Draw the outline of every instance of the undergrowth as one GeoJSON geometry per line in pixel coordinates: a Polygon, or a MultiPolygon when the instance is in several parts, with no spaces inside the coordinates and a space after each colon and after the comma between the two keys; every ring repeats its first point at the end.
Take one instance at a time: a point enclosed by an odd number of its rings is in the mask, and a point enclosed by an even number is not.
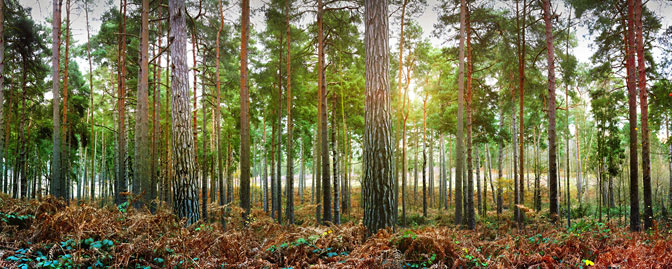
{"type": "MultiPolygon", "coordinates": [[[[662,227],[645,233],[631,233],[615,224],[603,223],[587,219],[575,220],[569,230],[565,226],[549,224],[546,218],[529,215],[528,223],[519,230],[508,215],[496,216],[493,211],[481,218],[475,231],[456,229],[446,214],[440,215],[441,210],[431,211],[433,218],[423,218],[417,215],[410,216],[407,228],[387,229],[367,237],[365,229],[356,217],[342,225],[318,226],[309,223],[315,207],[309,206],[297,211],[305,225],[278,225],[261,210],[253,210],[251,221],[244,225],[240,217],[228,217],[226,230],[219,222],[206,223],[200,222],[187,227],[166,209],[159,209],[155,214],[125,206],[97,208],[84,204],[68,206],[50,197],[39,201],[22,201],[0,196],[0,267],[13,268],[100,268],[109,267],[132,268],[358,268],[517,268],[538,267],[547,268],[564,267],[619,266],[626,268],[672,264],[672,231],[662,227]]],[[[229,216],[240,216],[240,208],[231,207],[229,216]]],[[[212,204],[212,214],[222,211],[212,204]]]]}

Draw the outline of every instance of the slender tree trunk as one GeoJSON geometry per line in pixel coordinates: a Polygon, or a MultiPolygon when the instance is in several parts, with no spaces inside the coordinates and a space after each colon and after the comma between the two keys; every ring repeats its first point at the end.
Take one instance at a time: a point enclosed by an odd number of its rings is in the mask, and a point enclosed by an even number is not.
{"type": "Polygon", "coordinates": [[[390,107],[389,70],[389,45],[388,0],[365,0],[365,60],[366,70],[365,78],[366,84],[364,154],[364,197],[365,201],[364,224],[367,228],[368,234],[374,234],[380,229],[388,227],[394,227],[395,222],[394,179],[394,154],[392,137],[390,107]]]}
{"type": "Polygon", "coordinates": [[[558,219],[558,214],[557,173],[558,175],[556,156],[556,128],[555,115],[556,111],[555,88],[555,75],[554,52],[553,37],[551,17],[550,0],[544,0],[544,15],[546,38],[548,73],[548,109],[549,125],[548,130],[549,148],[549,177],[550,199],[550,212],[552,221],[554,222],[558,219]]]}
{"type": "Polygon", "coordinates": [[[151,162],[149,154],[150,150],[149,123],[149,115],[148,111],[149,107],[148,98],[148,83],[149,67],[148,58],[149,36],[148,18],[149,14],[149,0],[142,0],[142,6],[141,23],[140,62],[138,79],[137,98],[137,106],[135,112],[135,170],[135,182],[140,184],[134,184],[135,194],[142,197],[135,203],[135,207],[138,208],[149,204],[151,200],[150,192],[151,162]]]}
{"type": "Polygon", "coordinates": [[[248,52],[249,12],[249,0],[242,0],[241,36],[241,86],[240,98],[241,120],[241,130],[240,134],[241,138],[240,167],[240,192],[241,206],[245,211],[242,217],[247,218],[250,212],[250,142],[249,109],[248,74],[247,70],[248,52]]]}
{"type": "Polygon", "coordinates": [[[649,135],[648,118],[648,105],[646,83],[646,69],[644,49],[642,14],[642,0],[635,0],[635,22],[637,62],[638,72],[638,82],[640,106],[640,110],[642,146],[642,170],[644,207],[644,229],[647,230],[653,228],[653,217],[651,183],[651,172],[650,149],[649,135]]]}
{"type": "Polygon", "coordinates": [[[423,129],[422,152],[422,191],[423,195],[422,199],[423,211],[423,217],[428,218],[427,209],[427,151],[427,140],[426,136],[427,130],[426,124],[427,114],[427,108],[428,94],[426,91],[423,101],[423,129]]]}
{"type": "Polygon", "coordinates": [[[317,79],[318,83],[317,96],[318,101],[317,110],[318,118],[317,116],[316,144],[317,144],[314,156],[316,167],[316,189],[315,189],[317,205],[316,210],[316,223],[322,223],[321,214],[321,210],[323,206],[320,202],[322,201],[322,142],[323,138],[322,133],[322,102],[323,104],[322,93],[326,88],[324,84],[324,47],[323,24],[323,5],[322,0],[317,0],[317,12],[316,16],[318,48],[317,79]]]}
{"type": "MultiPolygon", "coordinates": [[[[4,107],[4,54],[5,53],[0,53],[0,134],[4,133],[5,127],[4,114],[5,116],[4,107]]],[[[1,190],[6,193],[6,183],[5,179],[2,175],[6,169],[4,159],[4,150],[5,145],[4,141],[0,137],[0,177],[2,177],[1,190]]],[[[4,52],[4,1],[0,1],[0,12],[0,21],[0,51],[4,52]]],[[[57,108],[57,106],[54,107],[57,108]]]]}
{"type": "Polygon", "coordinates": [[[117,138],[118,152],[117,161],[118,163],[117,176],[115,180],[115,203],[119,205],[125,202],[126,198],[124,195],[127,189],[126,182],[126,138],[125,107],[126,103],[125,80],[126,75],[125,62],[126,40],[126,35],[125,31],[126,25],[126,0],[120,0],[121,23],[119,25],[119,30],[120,34],[119,39],[118,79],[118,94],[117,98],[118,118],[117,138]]]}
{"type": "Polygon", "coordinates": [[[334,209],[334,223],[338,225],[340,224],[340,220],[339,195],[339,182],[338,163],[339,163],[337,150],[338,146],[338,140],[336,136],[336,131],[337,129],[335,124],[336,122],[336,101],[337,99],[335,94],[332,94],[332,107],[331,136],[332,158],[333,180],[334,209]]]}
{"type": "MultiPolygon", "coordinates": [[[[202,148],[203,152],[201,169],[202,173],[201,178],[201,188],[202,210],[202,219],[208,224],[208,213],[207,209],[208,195],[208,187],[207,189],[208,181],[208,157],[207,139],[207,135],[206,108],[206,101],[204,97],[202,100],[202,148]]],[[[202,88],[203,92],[206,89],[202,88]]]]}
{"type": "Polygon", "coordinates": [[[629,132],[630,138],[630,143],[629,147],[630,151],[630,231],[640,231],[640,225],[639,196],[637,159],[637,134],[636,130],[637,124],[637,114],[636,110],[637,100],[637,78],[635,58],[636,49],[635,40],[635,5],[633,0],[627,1],[628,9],[627,18],[626,57],[628,100],[629,120],[630,128],[629,132]]]}
{"type": "MultiPolygon", "coordinates": [[[[226,202],[223,173],[221,139],[221,83],[220,70],[221,66],[220,59],[220,41],[224,23],[224,17],[223,13],[222,0],[218,0],[220,25],[217,32],[216,49],[216,88],[217,92],[216,96],[215,117],[215,134],[216,138],[215,145],[215,149],[217,157],[217,179],[219,190],[219,204],[221,208],[226,202]]],[[[224,225],[225,222],[225,218],[222,214],[221,221],[224,225]]]]}
{"type": "Polygon", "coordinates": [[[466,8],[466,47],[467,58],[466,67],[466,85],[467,89],[466,100],[466,110],[467,132],[466,142],[467,144],[467,227],[472,230],[475,229],[475,215],[473,191],[474,183],[473,175],[472,146],[472,89],[472,67],[471,44],[471,40],[470,13],[468,5],[466,8]]]}
{"type": "MultiPolygon", "coordinates": [[[[481,167],[481,160],[478,145],[475,148],[476,162],[475,173],[476,171],[476,176],[477,198],[477,203],[478,213],[482,215],[483,215],[484,211],[483,210],[483,193],[481,187],[480,171],[481,167]]],[[[484,173],[484,183],[485,181],[485,171],[484,173]]]]}
{"type": "MultiPolygon", "coordinates": [[[[326,78],[325,73],[324,44],[322,18],[320,17],[318,21],[318,67],[322,71],[318,73],[320,83],[318,85],[321,90],[321,104],[321,110],[320,112],[321,118],[320,122],[321,126],[321,150],[322,180],[323,216],[322,220],[324,223],[332,221],[331,202],[331,193],[329,164],[328,143],[327,108],[326,78]]],[[[318,14],[324,13],[321,0],[318,0],[318,14]]]]}
{"type": "MultiPolygon", "coordinates": [[[[408,0],[403,0],[400,22],[400,31],[399,54],[399,62],[398,83],[397,85],[399,94],[398,105],[401,109],[399,109],[398,116],[397,125],[402,124],[402,116],[403,118],[403,122],[401,138],[403,140],[402,151],[402,166],[401,176],[402,178],[402,225],[406,226],[405,198],[403,197],[405,188],[406,174],[406,153],[405,142],[406,122],[407,114],[405,110],[407,91],[407,87],[402,97],[402,79],[403,57],[404,35],[404,25],[405,13],[408,0]]],[[[399,197],[398,192],[398,176],[395,176],[395,199],[397,202],[399,197]]],[[[396,142],[398,146],[399,138],[400,138],[397,130],[396,142]]],[[[395,203],[395,213],[398,212],[398,203],[395,203]]],[[[400,173],[396,172],[397,175],[400,173]]]]}
{"type": "Polygon", "coordinates": [[[172,62],[172,78],[171,91],[173,96],[171,105],[173,126],[172,131],[172,145],[175,159],[173,164],[174,174],[172,178],[174,199],[173,210],[177,217],[187,219],[186,225],[194,224],[199,218],[200,212],[196,187],[198,175],[194,157],[195,153],[194,146],[195,142],[192,134],[191,109],[189,102],[187,57],[186,52],[186,29],[184,0],[169,0],[169,6],[171,21],[170,39],[172,42],[170,47],[172,62]]]}
{"type": "Polygon", "coordinates": [[[460,30],[459,53],[458,101],[456,140],[456,159],[455,210],[455,224],[460,225],[463,220],[463,187],[464,151],[463,147],[464,139],[463,129],[464,84],[464,59],[465,51],[466,17],[467,12],[466,8],[466,0],[460,0],[460,30]]]}
{"type": "Polygon", "coordinates": [[[286,205],[286,216],[288,224],[294,224],[294,191],[293,187],[294,183],[293,181],[294,177],[293,160],[293,142],[292,131],[293,127],[292,118],[292,108],[291,77],[291,37],[290,33],[291,28],[290,21],[290,0],[286,0],[286,36],[287,34],[286,43],[286,55],[287,89],[287,148],[286,152],[287,156],[287,169],[286,190],[287,194],[286,205]]]}
{"type": "Polygon", "coordinates": [[[266,125],[265,121],[262,121],[263,125],[263,143],[264,147],[263,156],[264,154],[263,161],[263,180],[262,178],[263,186],[263,205],[264,211],[265,213],[269,213],[269,202],[268,175],[267,158],[266,143],[267,145],[266,129],[266,125]]]}

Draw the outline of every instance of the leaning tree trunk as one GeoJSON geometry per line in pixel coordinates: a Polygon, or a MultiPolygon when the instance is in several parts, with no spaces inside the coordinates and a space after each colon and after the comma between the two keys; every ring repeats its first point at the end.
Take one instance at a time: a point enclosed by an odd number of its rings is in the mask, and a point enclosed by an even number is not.
{"type": "Polygon", "coordinates": [[[395,226],[394,211],[396,201],[394,201],[394,156],[391,125],[390,104],[389,65],[389,43],[388,0],[365,0],[365,64],[366,68],[365,75],[366,92],[365,105],[364,163],[364,197],[365,201],[364,222],[369,234],[374,234],[380,229],[395,226]]]}
{"type": "Polygon", "coordinates": [[[197,170],[195,162],[194,141],[192,130],[192,124],[191,109],[189,101],[188,74],[186,47],[186,29],[185,16],[186,12],[184,0],[170,0],[169,5],[171,24],[170,39],[172,43],[170,47],[172,60],[171,85],[172,101],[171,105],[172,113],[172,132],[173,164],[174,174],[172,178],[174,199],[173,210],[177,217],[187,219],[186,225],[190,225],[198,221],[200,212],[196,188],[197,170]]]}

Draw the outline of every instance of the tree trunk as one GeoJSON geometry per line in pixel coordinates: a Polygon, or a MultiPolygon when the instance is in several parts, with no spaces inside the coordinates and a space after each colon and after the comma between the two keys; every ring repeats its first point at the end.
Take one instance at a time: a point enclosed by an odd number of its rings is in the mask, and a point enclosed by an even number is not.
{"type": "Polygon", "coordinates": [[[241,87],[240,96],[241,122],[240,139],[241,143],[240,162],[240,191],[241,207],[246,211],[242,214],[245,220],[249,214],[251,209],[250,204],[250,134],[249,111],[249,100],[248,77],[247,63],[248,59],[249,17],[250,10],[249,5],[249,0],[242,0],[241,37],[241,51],[240,55],[241,61],[241,79],[240,83],[241,87]]]}
{"type": "MultiPolygon", "coordinates": [[[[4,74],[4,57],[4,53],[0,53],[0,105],[0,125],[0,134],[3,134],[5,129],[4,112],[4,74]]],[[[2,177],[2,182],[0,187],[2,191],[6,193],[6,183],[5,179],[2,175],[6,169],[4,159],[4,149],[5,145],[4,140],[0,137],[0,177],[2,177]]],[[[4,52],[4,11],[0,13],[0,22],[0,51],[4,52]]],[[[0,10],[4,10],[4,1],[0,1],[0,10]]],[[[57,94],[55,99],[57,99],[57,94]]],[[[56,108],[58,106],[53,106],[56,108]]]]}
{"type": "Polygon", "coordinates": [[[463,214],[463,188],[462,184],[463,180],[464,158],[464,151],[463,147],[464,139],[463,129],[464,84],[464,60],[465,50],[464,46],[465,40],[466,16],[467,12],[466,7],[466,0],[460,0],[460,20],[459,63],[458,92],[458,102],[456,140],[456,161],[455,194],[455,224],[459,226],[462,222],[463,214]]]}
{"type": "Polygon", "coordinates": [[[367,228],[368,234],[375,234],[380,228],[393,227],[396,221],[394,211],[396,201],[394,201],[394,153],[392,141],[390,106],[389,71],[389,49],[388,0],[365,0],[365,61],[366,69],[365,80],[366,88],[364,150],[364,197],[365,201],[364,224],[367,228]]]}
{"type": "Polygon", "coordinates": [[[339,191],[339,181],[338,164],[339,164],[337,147],[338,149],[338,140],[336,136],[336,131],[337,129],[335,124],[336,122],[336,101],[337,99],[335,94],[332,94],[332,105],[331,136],[332,158],[333,180],[334,211],[334,216],[333,216],[335,224],[340,224],[339,191]]]}
{"type": "Polygon", "coordinates": [[[466,85],[467,89],[466,100],[466,110],[467,132],[466,142],[467,144],[467,225],[468,229],[475,229],[475,213],[473,191],[474,183],[473,174],[472,141],[472,106],[471,108],[472,100],[472,67],[471,44],[471,40],[470,13],[468,5],[466,8],[466,51],[467,55],[466,70],[466,85]]]}
{"type": "Polygon", "coordinates": [[[554,52],[553,37],[551,17],[550,0],[544,0],[543,6],[544,8],[544,17],[546,38],[548,73],[548,112],[549,122],[548,133],[549,145],[548,149],[549,153],[549,165],[550,211],[551,219],[554,223],[558,217],[557,173],[558,175],[556,156],[556,128],[555,115],[556,111],[555,88],[555,75],[554,52]]]}
{"type": "Polygon", "coordinates": [[[637,62],[638,72],[638,82],[640,106],[640,110],[642,146],[642,150],[641,154],[642,158],[643,195],[644,201],[644,229],[647,230],[653,228],[653,217],[651,183],[651,170],[649,132],[648,121],[648,105],[646,83],[646,72],[644,48],[642,14],[642,0],[635,0],[635,22],[637,62]]]}
{"type": "Polygon", "coordinates": [[[426,124],[427,114],[427,108],[428,94],[426,91],[423,101],[423,129],[422,152],[422,193],[422,197],[423,217],[428,218],[427,209],[427,151],[427,140],[426,136],[427,130],[426,124]]]}
{"type": "Polygon", "coordinates": [[[634,1],[627,1],[628,8],[627,15],[627,26],[626,58],[628,99],[629,125],[630,175],[630,231],[640,231],[639,190],[638,186],[637,149],[637,134],[636,130],[637,124],[637,84],[636,86],[637,78],[635,56],[635,16],[634,12],[635,6],[634,1]]]}
{"type": "Polygon", "coordinates": [[[287,144],[286,148],[287,160],[286,198],[286,216],[288,224],[294,224],[294,203],[293,196],[294,198],[293,181],[294,177],[293,160],[293,142],[292,131],[293,127],[292,120],[292,108],[291,77],[291,37],[290,33],[291,28],[290,21],[290,1],[286,0],[286,36],[287,34],[286,43],[286,67],[287,77],[286,81],[287,93],[287,144]]]}
{"type": "Polygon", "coordinates": [[[119,43],[118,76],[118,94],[117,99],[118,117],[117,140],[118,150],[117,163],[118,161],[117,176],[115,179],[115,202],[118,206],[126,201],[125,192],[127,191],[126,178],[126,147],[127,143],[126,138],[125,107],[126,103],[125,80],[126,75],[125,62],[126,40],[125,25],[126,27],[126,0],[120,0],[120,9],[122,22],[119,25],[120,39],[119,43]]]}
{"type": "Polygon", "coordinates": [[[174,174],[172,178],[174,199],[173,210],[177,217],[187,219],[186,225],[194,224],[199,218],[200,213],[196,188],[197,170],[195,163],[194,139],[192,134],[191,109],[189,102],[187,57],[186,52],[186,29],[184,0],[169,0],[169,6],[171,21],[170,40],[172,40],[171,48],[172,70],[171,74],[172,78],[171,91],[173,96],[171,105],[172,113],[172,146],[174,154],[174,160],[173,164],[174,174]]]}
{"type": "Polygon", "coordinates": [[[267,158],[266,143],[267,145],[266,129],[266,125],[265,121],[261,121],[263,122],[263,143],[264,147],[263,156],[264,154],[263,161],[263,177],[262,181],[263,187],[263,199],[262,197],[264,211],[265,213],[269,213],[269,202],[268,175],[267,158]]]}
{"type": "Polygon", "coordinates": [[[321,110],[320,112],[321,118],[320,122],[321,126],[321,150],[322,180],[323,216],[322,220],[324,223],[332,221],[331,202],[331,193],[330,178],[329,163],[328,144],[327,109],[326,77],[324,72],[325,68],[323,27],[322,22],[323,8],[322,0],[318,0],[318,12],[319,16],[318,21],[318,67],[320,70],[318,73],[318,87],[320,88],[321,110]]]}
{"type": "Polygon", "coordinates": [[[317,114],[316,147],[315,153],[313,157],[316,164],[316,171],[315,182],[316,180],[315,199],[317,204],[316,209],[316,222],[321,224],[321,209],[323,205],[319,204],[322,200],[322,142],[323,138],[322,133],[322,92],[327,88],[323,85],[324,81],[324,47],[323,24],[323,5],[322,0],[317,0],[317,12],[316,16],[318,48],[317,78],[318,90],[317,88],[318,97],[317,114]]]}
{"type": "Polygon", "coordinates": [[[141,198],[135,203],[135,207],[138,208],[147,205],[151,202],[150,190],[150,179],[152,175],[150,155],[149,119],[148,108],[149,110],[148,97],[148,80],[149,70],[148,59],[149,37],[148,20],[149,4],[149,0],[142,0],[142,10],[141,21],[140,64],[138,79],[137,98],[137,106],[135,112],[135,174],[135,181],[139,183],[139,188],[134,185],[136,189],[135,195],[141,195],[141,198]]]}
{"type": "MultiPolygon", "coordinates": [[[[223,173],[221,139],[221,85],[220,70],[221,66],[220,59],[220,39],[224,24],[224,17],[223,13],[222,0],[218,0],[220,25],[217,32],[216,49],[216,87],[217,91],[216,98],[216,106],[214,110],[215,114],[215,134],[216,138],[215,145],[215,150],[217,154],[217,178],[219,193],[219,207],[223,206],[226,202],[225,196],[224,180],[223,173]]],[[[225,218],[223,215],[220,222],[225,223],[225,218]]]]}

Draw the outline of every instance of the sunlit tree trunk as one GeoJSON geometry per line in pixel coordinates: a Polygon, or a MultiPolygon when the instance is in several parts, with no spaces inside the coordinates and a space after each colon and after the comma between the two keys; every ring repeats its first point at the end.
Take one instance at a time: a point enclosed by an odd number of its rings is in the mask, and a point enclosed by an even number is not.
{"type": "Polygon", "coordinates": [[[364,194],[365,206],[363,223],[367,228],[368,234],[374,234],[380,229],[394,226],[396,221],[394,211],[395,207],[394,194],[394,153],[392,137],[390,102],[389,63],[389,41],[388,0],[365,0],[365,78],[366,90],[365,113],[364,154],[364,194]]]}
{"type": "Polygon", "coordinates": [[[455,194],[455,224],[460,225],[463,220],[463,187],[464,151],[463,147],[464,139],[463,129],[464,91],[464,60],[465,52],[466,16],[467,12],[466,7],[466,0],[460,0],[460,28],[459,55],[458,60],[459,64],[458,89],[458,103],[456,137],[456,161],[455,194]]]}

